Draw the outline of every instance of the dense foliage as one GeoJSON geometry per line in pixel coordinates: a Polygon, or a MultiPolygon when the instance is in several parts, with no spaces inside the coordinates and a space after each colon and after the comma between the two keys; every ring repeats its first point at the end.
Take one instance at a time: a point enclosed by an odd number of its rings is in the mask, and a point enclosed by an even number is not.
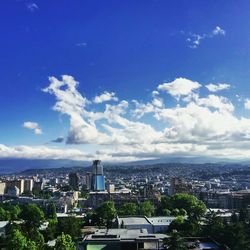
{"type": "MultiPolygon", "coordinates": [[[[7,249],[17,249],[24,250],[28,249],[35,250],[50,249],[45,243],[51,240],[56,239],[56,249],[75,250],[74,241],[81,237],[81,228],[85,225],[90,225],[112,227],[117,215],[122,216],[151,216],[155,215],[160,216],[175,216],[176,218],[170,225],[167,234],[171,236],[164,242],[168,245],[168,249],[176,249],[177,245],[179,249],[186,249],[182,237],[196,236],[197,237],[210,237],[223,244],[227,245],[233,250],[250,250],[250,212],[246,209],[242,209],[234,212],[229,222],[224,220],[216,214],[209,212],[203,202],[191,195],[185,194],[177,194],[169,197],[163,196],[158,204],[155,204],[151,201],[146,201],[139,203],[125,203],[120,207],[116,207],[113,201],[105,202],[86,216],[84,219],[71,216],[58,219],[56,215],[56,208],[54,204],[50,203],[45,206],[40,207],[34,204],[20,205],[13,205],[6,203],[0,204],[0,220],[7,220],[11,222],[7,228],[7,249]],[[39,229],[44,221],[48,222],[48,227],[44,230],[39,229]],[[14,222],[19,220],[19,223],[14,222]]],[[[1,241],[6,243],[6,240],[1,241]]]]}

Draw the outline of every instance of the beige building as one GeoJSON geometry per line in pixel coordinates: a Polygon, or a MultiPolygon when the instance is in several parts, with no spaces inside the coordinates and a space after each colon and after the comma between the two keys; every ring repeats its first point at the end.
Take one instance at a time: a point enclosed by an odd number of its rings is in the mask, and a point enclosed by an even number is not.
{"type": "Polygon", "coordinates": [[[6,191],[6,183],[4,182],[0,182],[0,195],[4,195],[6,191]]]}
{"type": "Polygon", "coordinates": [[[10,180],[6,182],[6,187],[7,189],[11,188],[16,187],[19,189],[19,194],[22,194],[24,191],[24,179],[20,179],[16,180],[10,180]]]}
{"type": "Polygon", "coordinates": [[[25,179],[24,182],[24,191],[27,192],[32,192],[34,184],[34,180],[32,179],[25,179]]]}

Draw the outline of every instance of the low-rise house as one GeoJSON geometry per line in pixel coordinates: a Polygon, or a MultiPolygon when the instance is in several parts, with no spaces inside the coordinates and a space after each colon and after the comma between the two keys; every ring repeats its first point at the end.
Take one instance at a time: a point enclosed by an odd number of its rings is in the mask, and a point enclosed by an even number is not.
{"type": "Polygon", "coordinates": [[[142,217],[117,217],[116,222],[118,228],[135,229],[145,229],[150,233],[165,233],[168,229],[168,228],[171,223],[175,218],[176,217],[170,216],[151,217],[147,217],[146,216],[142,217]]]}
{"type": "Polygon", "coordinates": [[[100,250],[135,250],[142,249],[159,250],[164,249],[163,245],[163,241],[167,236],[164,234],[152,234],[148,233],[146,229],[142,230],[138,229],[99,229],[93,234],[88,235],[84,238],[82,243],[80,244],[79,249],[88,250],[93,250],[91,249],[100,250]]]}
{"type": "Polygon", "coordinates": [[[168,229],[169,225],[173,222],[172,221],[176,219],[176,217],[172,216],[161,216],[157,217],[146,217],[148,221],[149,221],[153,228],[153,233],[165,233],[168,229]]]}

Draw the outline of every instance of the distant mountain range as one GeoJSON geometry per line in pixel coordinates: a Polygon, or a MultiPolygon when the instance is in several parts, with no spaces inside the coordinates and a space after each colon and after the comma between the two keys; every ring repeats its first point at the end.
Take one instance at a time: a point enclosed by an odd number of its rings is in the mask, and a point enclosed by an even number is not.
{"type": "Polygon", "coordinates": [[[74,166],[85,167],[90,166],[91,162],[82,161],[66,160],[57,160],[31,159],[0,159],[0,174],[18,173],[28,169],[42,169],[61,168],[65,168],[74,166]]]}
{"type": "MultiPolygon", "coordinates": [[[[66,160],[32,159],[0,159],[0,174],[19,173],[29,169],[35,170],[36,169],[46,169],[61,168],[82,167],[84,168],[92,165],[92,161],[84,161],[66,160]]],[[[230,164],[234,163],[243,164],[250,164],[250,161],[234,161],[226,159],[219,159],[221,160],[211,158],[199,157],[169,157],[167,158],[155,159],[130,162],[113,163],[111,162],[104,162],[105,165],[129,166],[134,165],[148,165],[164,163],[181,163],[198,164],[209,163],[230,164]]]]}

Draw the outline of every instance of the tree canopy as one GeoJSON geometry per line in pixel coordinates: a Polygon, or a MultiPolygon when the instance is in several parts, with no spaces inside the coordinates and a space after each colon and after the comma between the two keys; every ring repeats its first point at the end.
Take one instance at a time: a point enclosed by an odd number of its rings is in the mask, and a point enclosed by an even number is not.
{"type": "Polygon", "coordinates": [[[137,205],[134,203],[124,203],[120,209],[118,210],[118,214],[122,216],[132,216],[137,215],[137,205]]]}
{"type": "Polygon", "coordinates": [[[57,239],[56,241],[55,250],[76,250],[76,248],[73,241],[72,240],[71,236],[67,234],[62,233],[57,239]]]}
{"type": "Polygon", "coordinates": [[[154,205],[149,201],[145,201],[141,203],[140,206],[140,215],[146,216],[148,217],[152,217],[150,216],[154,215],[155,209],[154,205]]]}
{"type": "Polygon", "coordinates": [[[194,196],[193,195],[185,194],[181,194],[176,194],[170,197],[170,204],[173,209],[184,209],[189,217],[191,217],[197,219],[205,215],[207,209],[206,208],[205,204],[194,196]]]}
{"type": "Polygon", "coordinates": [[[26,205],[23,209],[20,215],[20,216],[24,221],[25,219],[26,226],[33,229],[34,228],[39,228],[40,224],[41,225],[45,218],[44,213],[36,204],[31,204],[33,203],[26,205]]]}
{"type": "Polygon", "coordinates": [[[112,224],[112,220],[116,217],[117,213],[114,203],[115,202],[109,201],[108,202],[104,202],[101,206],[97,208],[96,213],[97,211],[97,216],[100,218],[101,222],[101,224],[105,225],[108,228],[110,228],[112,224]]]}
{"type": "Polygon", "coordinates": [[[8,238],[7,247],[8,250],[18,249],[19,250],[37,250],[37,248],[35,242],[27,239],[27,238],[20,230],[16,229],[12,231],[8,238]]]}

